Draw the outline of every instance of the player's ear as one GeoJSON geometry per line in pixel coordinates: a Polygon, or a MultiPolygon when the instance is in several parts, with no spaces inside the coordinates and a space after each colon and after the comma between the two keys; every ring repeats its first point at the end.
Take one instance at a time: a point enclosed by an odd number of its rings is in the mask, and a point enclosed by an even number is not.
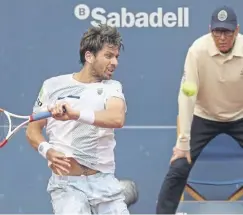
{"type": "Polygon", "coordinates": [[[85,58],[86,62],[91,63],[93,63],[94,59],[94,55],[89,51],[86,51],[85,54],[85,58]]]}

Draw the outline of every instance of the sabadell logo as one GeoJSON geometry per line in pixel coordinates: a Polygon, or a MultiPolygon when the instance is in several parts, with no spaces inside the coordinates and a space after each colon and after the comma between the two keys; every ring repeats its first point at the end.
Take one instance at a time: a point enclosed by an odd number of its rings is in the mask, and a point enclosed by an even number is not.
{"type": "Polygon", "coordinates": [[[96,26],[100,23],[105,24],[116,27],[127,28],[135,27],[142,28],[146,28],[150,27],[155,28],[169,27],[167,28],[180,27],[189,27],[189,7],[179,7],[174,11],[164,11],[163,8],[159,7],[155,11],[151,13],[141,12],[135,13],[124,7],[122,7],[119,11],[113,12],[108,11],[104,8],[100,7],[91,8],[84,4],[78,4],[74,9],[74,15],[80,20],[85,20],[91,17],[91,22],[90,22],[92,26],[96,26]]]}

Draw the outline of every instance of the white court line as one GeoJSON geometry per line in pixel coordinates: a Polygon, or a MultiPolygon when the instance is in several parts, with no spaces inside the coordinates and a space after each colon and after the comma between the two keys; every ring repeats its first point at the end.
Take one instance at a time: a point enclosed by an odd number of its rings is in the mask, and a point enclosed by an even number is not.
{"type": "MultiPolygon", "coordinates": [[[[147,130],[145,129],[152,130],[163,130],[176,129],[176,126],[163,125],[159,126],[153,125],[127,125],[129,126],[125,126],[121,129],[129,129],[133,130],[131,129],[137,130],[135,129],[143,130],[141,129],[147,130]]],[[[0,128],[8,128],[8,125],[0,125],[0,128]]],[[[16,125],[11,126],[14,128],[18,126],[16,125]]],[[[25,128],[26,128],[26,126],[22,127],[25,128]]]]}
{"type": "Polygon", "coordinates": [[[161,129],[159,130],[164,129],[176,129],[176,126],[165,126],[167,125],[157,126],[153,125],[149,126],[150,125],[146,126],[140,126],[136,125],[132,126],[133,125],[129,126],[124,126],[123,129],[143,129],[147,130],[146,129],[154,130],[161,129]]]}

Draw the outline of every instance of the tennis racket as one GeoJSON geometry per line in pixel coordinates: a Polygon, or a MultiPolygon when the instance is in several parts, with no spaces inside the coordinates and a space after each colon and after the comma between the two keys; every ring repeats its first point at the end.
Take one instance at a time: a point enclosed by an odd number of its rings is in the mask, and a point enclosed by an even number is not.
{"type": "Polygon", "coordinates": [[[9,112],[5,110],[0,108],[0,148],[7,144],[8,141],[22,128],[29,123],[35,121],[51,117],[51,113],[49,112],[42,112],[35,114],[34,114],[27,116],[23,116],[14,114],[9,112]],[[18,119],[24,121],[21,123],[17,126],[13,125],[13,119],[18,119]]]}

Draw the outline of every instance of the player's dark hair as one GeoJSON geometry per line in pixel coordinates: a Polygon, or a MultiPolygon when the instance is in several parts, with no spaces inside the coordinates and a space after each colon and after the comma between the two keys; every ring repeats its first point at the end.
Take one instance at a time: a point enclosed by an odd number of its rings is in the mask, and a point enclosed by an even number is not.
{"type": "Polygon", "coordinates": [[[86,60],[85,59],[85,54],[88,50],[89,51],[95,55],[102,49],[105,44],[110,44],[108,45],[116,46],[120,49],[121,47],[124,48],[121,36],[117,29],[117,28],[109,26],[104,24],[101,24],[97,27],[93,27],[89,28],[87,32],[85,32],[81,40],[80,45],[79,56],[80,54],[80,63],[84,64],[86,60]]]}

